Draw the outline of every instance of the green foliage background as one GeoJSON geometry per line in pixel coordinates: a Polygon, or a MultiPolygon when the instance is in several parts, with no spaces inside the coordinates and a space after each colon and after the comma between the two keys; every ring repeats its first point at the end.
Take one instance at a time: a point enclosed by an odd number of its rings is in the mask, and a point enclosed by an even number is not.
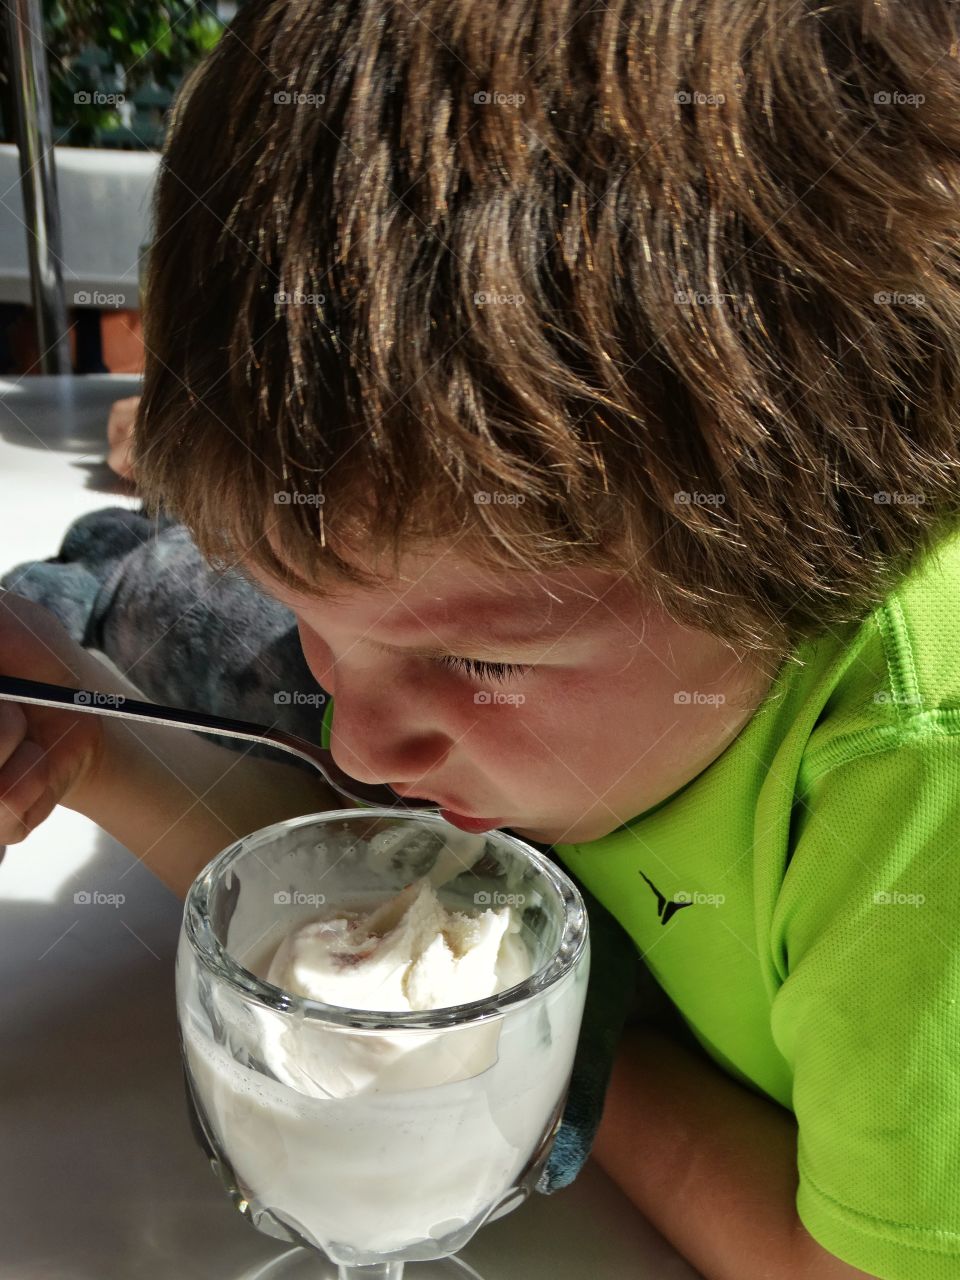
{"type": "MultiPolygon", "coordinates": [[[[163,115],[185,73],[216,45],[225,27],[214,6],[195,0],[169,0],[162,4],[146,0],[43,0],[44,27],[55,141],[64,145],[157,148],[162,141],[163,115]],[[94,95],[123,93],[135,108],[131,128],[125,128],[116,106],[96,102],[94,95]],[[117,77],[115,66],[123,68],[123,78],[117,77]],[[76,94],[88,95],[87,100],[77,101],[76,94]]],[[[3,84],[1,121],[3,141],[14,141],[9,59],[4,38],[0,66],[3,84]]]]}

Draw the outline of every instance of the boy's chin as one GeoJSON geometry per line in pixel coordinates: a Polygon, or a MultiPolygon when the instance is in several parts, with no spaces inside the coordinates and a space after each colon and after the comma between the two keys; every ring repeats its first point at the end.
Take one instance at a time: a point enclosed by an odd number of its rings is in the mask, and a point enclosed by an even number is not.
{"type": "Polygon", "coordinates": [[[523,839],[531,840],[542,843],[547,842],[541,833],[533,829],[512,825],[501,828],[504,830],[523,839]]]}
{"type": "Polygon", "coordinates": [[[510,826],[503,829],[520,838],[535,843],[549,845],[560,840],[560,836],[557,831],[541,830],[533,828],[510,826]]]}
{"type": "Polygon", "coordinates": [[[520,838],[534,843],[547,845],[560,844],[583,844],[598,840],[624,825],[612,821],[605,823],[595,823],[592,829],[587,825],[536,829],[532,827],[509,826],[504,829],[520,838]]]}

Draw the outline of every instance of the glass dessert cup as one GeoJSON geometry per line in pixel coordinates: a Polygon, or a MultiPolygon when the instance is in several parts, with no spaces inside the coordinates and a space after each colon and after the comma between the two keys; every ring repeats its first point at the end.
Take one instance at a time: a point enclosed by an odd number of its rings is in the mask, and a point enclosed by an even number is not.
{"type": "Polygon", "coordinates": [[[484,1223],[513,1210],[532,1192],[559,1129],[579,1033],[589,968],[588,923],[577,888],[552,861],[520,840],[497,829],[468,839],[430,811],[354,808],[298,817],[247,835],[220,853],[198,877],[187,897],[177,956],[177,1004],[187,1092],[197,1136],[238,1210],[262,1233],[302,1246],[265,1267],[264,1276],[316,1280],[441,1280],[478,1275],[454,1256],[484,1223]],[[262,977],[282,938],[307,921],[375,908],[425,877],[445,908],[466,913],[510,909],[530,958],[530,977],[492,996],[442,1008],[396,1012],[325,1004],[285,991],[262,977]]]}

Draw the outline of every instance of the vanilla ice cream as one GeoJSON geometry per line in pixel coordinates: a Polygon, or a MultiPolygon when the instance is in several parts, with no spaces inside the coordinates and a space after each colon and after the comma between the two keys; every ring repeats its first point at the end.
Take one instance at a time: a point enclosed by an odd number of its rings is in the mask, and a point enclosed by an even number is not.
{"type": "MultiPolygon", "coordinates": [[[[529,1001],[482,1020],[440,1029],[359,1029],[251,1004],[216,986],[181,1010],[183,1041],[190,1077],[208,1132],[232,1171],[254,1218],[264,1211],[336,1258],[414,1250],[410,1257],[433,1258],[458,1248],[520,1179],[558,1115],[576,1044],[587,973],[584,965],[529,1001]]],[[[449,846],[427,871],[386,900],[332,904],[314,920],[300,921],[246,964],[261,978],[293,995],[353,1009],[392,1012],[438,1009],[490,997],[527,979],[534,968],[517,905],[469,906],[443,887],[482,855],[485,839],[451,829],[449,846]]],[[[370,841],[369,857],[383,869],[397,853],[397,835],[392,830],[370,841]]]]}
{"type": "MultiPolygon", "coordinates": [[[[521,918],[513,905],[467,913],[443,906],[429,880],[423,877],[372,910],[338,911],[324,919],[307,922],[287,933],[270,961],[251,962],[251,970],[288,993],[347,1008],[390,1012],[423,1011],[483,999],[524,981],[531,973],[531,960],[521,935],[521,918]]],[[[310,1096],[343,1098],[363,1093],[423,1088],[477,1075],[495,1062],[500,1028],[497,1021],[475,1023],[452,1031],[333,1031],[321,1024],[291,1025],[263,1012],[261,1040],[264,1061],[276,1078],[310,1096]]]]}
{"type": "Polygon", "coordinates": [[[285,991],[325,1003],[365,1010],[405,1011],[434,1009],[482,999],[524,981],[531,973],[530,958],[520,933],[521,920],[512,904],[471,914],[443,906],[429,880],[423,877],[371,912],[345,912],[328,919],[305,924],[284,937],[265,975],[267,980],[285,991]]]}

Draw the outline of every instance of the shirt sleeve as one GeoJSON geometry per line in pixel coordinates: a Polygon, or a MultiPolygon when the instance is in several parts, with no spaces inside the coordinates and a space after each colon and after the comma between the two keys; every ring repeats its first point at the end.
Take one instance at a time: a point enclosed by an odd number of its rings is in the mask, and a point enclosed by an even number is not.
{"type": "Polygon", "coordinates": [[[789,860],[773,919],[772,951],[783,980],[772,1005],[772,1033],[793,1074],[793,1105],[798,1127],[798,1218],[828,1252],[882,1280],[956,1280],[960,1273],[960,737],[931,729],[890,748],[888,739],[861,740],[857,756],[833,767],[808,784],[794,811],[789,860]]]}

